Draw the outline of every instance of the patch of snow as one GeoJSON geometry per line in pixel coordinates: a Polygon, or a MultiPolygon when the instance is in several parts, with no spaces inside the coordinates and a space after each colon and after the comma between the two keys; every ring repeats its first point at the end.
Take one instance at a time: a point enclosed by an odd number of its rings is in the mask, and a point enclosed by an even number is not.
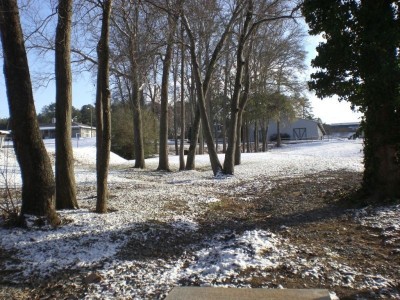
{"type": "Polygon", "coordinates": [[[380,230],[380,234],[383,238],[385,244],[389,244],[396,245],[400,248],[400,222],[393,222],[393,220],[400,220],[400,204],[396,205],[381,207],[369,207],[359,210],[355,212],[358,220],[362,225],[378,230],[380,230]]]}
{"type": "MultiPolygon", "coordinates": [[[[181,281],[205,285],[225,285],[224,279],[235,278],[254,267],[260,275],[279,267],[285,267],[288,271],[302,276],[323,279],[325,273],[324,266],[329,265],[329,284],[353,287],[355,276],[364,276],[364,289],[390,290],[394,282],[378,274],[364,274],[346,265],[337,263],[338,255],[335,251],[326,248],[325,262],[320,258],[306,259],[298,257],[299,250],[278,234],[262,230],[250,230],[240,233],[234,232],[210,233],[209,237],[173,258],[124,259],[117,257],[133,236],[142,241],[147,240],[147,232],[141,232],[144,223],[152,221],[164,223],[180,234],[199,232],[200,226],[195,220],[202,214],[209,203],[217,202],[221,191],[245,201],[250,200],[260,192],[260,180],[297,177],[328,170],[362,171],[362,141],[326,141],[289,145],[264,153],[242,153],[242,164],[235,167],[235,176],[213,176],[208,155],[196,155],[196,171],[170,172],[157,172],[158,158],[146,159],[147,170],[132,169],[133,163],[111,154],[109,178],[110,196],[109,206],[116,211],[103,215],[94,213],[96,180],[94,139],[81,139],[74,146],[74,152],[76,181],[80,188],[79,201],[82,209],[70,211],[59,211],[61,218],[68,221],[61,228],[53,229],[45,226],[38,228],[31,222],[29,229],[12,228],[8,229],[0,228],[0,248],[13,252],[19,261],[13,261],[4,267],[12,272],[3,278],[17,283],[29,281],[31,277],[46,278],[61,270],[70,269],[89,274],[94,268],[102,278],[99,283],[88,284],[87,299],[111,299],[116,298],[143,299],[162,297],[175,285],[179,285],[181,281]]],[[[381,229],[388,234],[399,229],[400,205],[387,209],[376,210],[371,218],[361,212],[358,217],[362,225],[381,229]]],[[[7,169],[12,178],[13,185],[17,186],[21,184],[18,167],[13,150],[0,148],[0,170],[7,169]]],[[[169,156],[171,170],[179,170],[179,156],[169,156]]],[[[54,141],[45,140],[49,154],[54,154],[54,141]]],[[[0,187],[5,188],[6,181],[0,178],[0,187]]],[[[267,184],[267,189],[273,189],[273,180],[267,184]]]]}
{"type": "Polygon", "coordinates": [[[196,260],[184,270],[184,277],[192,281],[199,282],[217,282],[221,283],[227,278],[249,268],[275,268],[279,263],[280,257],[276,254],[279,253],[278,248],[282,243],[282,239],[270,232],[257,230],[247,231],[240,235],[234,234],[229,237],[224,234],[218,235],[211,240],[206,247],[194,253],[196,260]]]}

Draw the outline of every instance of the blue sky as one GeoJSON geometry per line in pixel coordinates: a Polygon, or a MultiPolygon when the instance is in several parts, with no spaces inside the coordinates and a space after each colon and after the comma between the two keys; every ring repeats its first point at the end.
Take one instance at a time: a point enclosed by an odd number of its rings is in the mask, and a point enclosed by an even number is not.
{"type": "MultiPolygon", "coordinates": [[[[80,108],[86,104],[95,104],[95,87],[93,81],[89,73],[85,73],[75,77],[73,81],[73,87],[72,91],[73,95],[73,106],[76,108],[80,108]]],[[[51,81],[47,87],[40,87],[33,90],[35,102],[36,110],[39,113],[44,106],[50,104],[55,101],[55,82],[51,81]]],[[[5,118],[9,116],[8,104],[7,102],[4,78],[3,72],[1,72],[0,77],[0,118],[5,118]]],[[[3,62],[1,59],[0,66],[1,70],[3,70],[3,62]]]]}

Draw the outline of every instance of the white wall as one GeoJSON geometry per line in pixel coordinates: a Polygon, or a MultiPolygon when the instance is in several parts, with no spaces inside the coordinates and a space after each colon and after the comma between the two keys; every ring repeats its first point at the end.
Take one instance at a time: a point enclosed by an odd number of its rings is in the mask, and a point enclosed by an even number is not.
{"type": "MultiPolygon", "coordinates": [[[[290,140],[303,139],[321,139],[323,135],[316,121],[304,119],[298,119],[292,122],[284,121],[280,122],[280,134],[286,133],[290,135],[290,140]],[[297,138],[294,132],[295,130],[297,134],[297,138]]],[[[271,136],[272,135],[277,134],[277,121],[270,121],[269,124],[268,134],[267,136],[269,141],[271,136]]]]}

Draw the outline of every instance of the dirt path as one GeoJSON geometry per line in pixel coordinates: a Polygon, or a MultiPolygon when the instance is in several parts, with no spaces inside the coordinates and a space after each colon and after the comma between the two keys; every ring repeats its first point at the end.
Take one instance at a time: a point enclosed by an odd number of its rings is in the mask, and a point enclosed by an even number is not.
{"type": "Polygon", "coordinates": [[[250,201],[239,200],[246,197],[245,193],[227,198],[213,207],[207,214],[203,223],[214,223],[210,220],[219,220],[219,227],[240,229],[251,228],[269,229],[285,237],[290,245],[294,247],[296,255],[288,258],[288,262],[281,268],[262,275],[253,272],[251,286],[256,287],[317,288],[326,288],[335,292],[340,299],[372,299],[400,297],[400,231],[391,229],[391,239],[389,243],[382,230],[362,225],[356,216],[357,210],[352,210],[349,201],[353,192],[359,187],[362,174],[344,171],[341,172],[326,172],[304,177],[274,180],[265,179],[265,185],[258,189],[256,198],[250,201]],[[378,294],[366,286],[368,282],[371,287],[371,282],[379,289],[385,280],[391,281],[390,288],[381,288],[378,294]]]}
{"type": "MultiPolygon", "coordinates": [[[[117,256],[127,260],[166,259],[170,260],[187,255],[199,248],[205,239],[222,232],[229,238],[229,232],[236,234],[252,229],[268,230],[284,238],[286,242],[282,246],[288,253],[284,263],[277,269],[261,270],[248,268],[236,277],[225,281],[239,286],[248,285],[253,287],[284,288],[325,288],[335,292],[340,299],[375,299],[400,296],[400,233],[396,228],[392,230],[391,241],[381,230],[361,223],[355,210],[350,209],[346,201],[359,186],[362,174],[344,171],[327,172],[300,177],[283,179],[260,178],[263,185],[254,186],[251,182],[243,182],[241,186],[233,186],[224,191],[220,191],[216,196],[220,201],[209,204],[198,219],[199,229],[189,234],[184,234],[162,222],[152,221],[142,225],[141,231],[147,232],[147,240],[132,239],[117,256]],[[376,287],[375,291],[370,289],[371,284],[376,287]],[[151,238],[151,234],[158,238],[151,238]]],[[[45,281],[32,281],[25,284],[14,284],[2,281],[0,272],[0,299],[81,299],[88,287],[87,278],[78,273],[70,273],[66,271],[45,281]]],[[[0,252],[0,267],[12,258],[12,253],[0,252]]],[[[202,284],[188,279],[179,283],[191,285],[202,284]]],[[[162,298],[164,291],[157,295],[162,298]]]]}

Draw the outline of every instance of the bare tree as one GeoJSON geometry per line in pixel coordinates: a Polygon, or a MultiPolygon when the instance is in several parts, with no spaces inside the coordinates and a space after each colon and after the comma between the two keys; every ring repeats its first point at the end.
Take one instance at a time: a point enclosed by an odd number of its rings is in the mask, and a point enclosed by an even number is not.
{"type": "Polygon", "coordinates": [[[142,96],[142,91],[144,86],[143,79],[143,65],[140,61],[144,61],[148,54],[144,54],[141,50],[146,41],[141,40],[142,36],[140,33],[140,2],[120,0],[115,3],[114,16],[112,19],[112,23],[115,35],[111,38],[114,46],[112,59],[114,66],[112,72],[114,76],[127,78],[124,82],[128,91],[129,96],[133,113],[133,131],[135,163],[134,168],[145,168],[144,149],[144,137],[142,119],[142,106],[141,102],[142,96]]]}
{"type": "Polygon", "coordinates": [[[246,63],[244,55],[245,47],[250,39],[257,31],[261,25],[279,20],[288,19],[294,19],[294,14],[298,11],[298,7],[292,8],[285,5],[284,1],[280,1],[256,2],[252,0],[245,1],[246,11],[243,21],[243,25],[239,27],[240,31],[237,46],[236,73],[233,95],[231,101],[231,112],[228,139],[229,142],[225,156],[224,165],[224,172],[227,174],[234,174],[235,156],[236,149],[240,149],[237,145],[236,140],[238,136],[238,132],[242,125],[238,123],[240,108],[241,106],[243,111],[247,101],[247,96],[242,97],[242,103],[240,103],[240,98],[243,82],[243,75],[244,67],[246,63]],[[253,10],[258,10],[256,15],[253,10]],[[259,5],[255,8],[255,3],[259,5]]]}
{"type": "Polygon", "coordinates": [[[170,171],[169,165],[168,154],[168,99],[169,77],[171,66],[173,49],[174,45],[174,36],[176,31],[177,23],[177,16],[172,14],[173,13],[168,13],[168,29],[166,41],[166,48],[163,63],[163,69],[161,89],[160,124],[160,136],[159,159],[159,164],[157,170],[170,171]]]}
{"type": "MultiPolygon", "coordinates": [[[[191,59],[198,100],[198,109],[196,112],[196,116],[193,128],[198,129],[198,125],[196,121],[202,119],[202,125],[205,136],[212,169],[215,177],[216,176],[222,173],[222,166],[219,160],[215,147],[207,113],[205,100],[213,73],[220,53],[229,34],[233,24],[242,9],[242,5],[239,2],[235,7],[216,45],[212,54],[208,65],[206,66],[204,80],[202,77],[197,55],[197,49],[194,34],[186,16],[182,11],[182,21],[188,36],[191,59]]],[[[192,133],[192,138],[197,141],[199,132],[197,131],[192,133]]],[[[189,156],[188,158],[188,165],[189,163],[189,156]]]]}
{"type": "Polygon", "coordinates": [[[236,74],[235,81],[234,90],[231,102],[230,113],[230,123],[228,133],[228,145],[227,150],[225,155],[224,166],[224,172],[227,174],[233,174],[234,170],[236,143],[238,127],[238,123],[239,103],[242,84],[242,79],[244,68],[245,63],[244,54],[244,50],[245,44],[251,32],[251,28],[253,16],[253,0],[248,0],[247,5],[243,28],[241,31],[238,43],[236,66],[236,74]]]}
{"type": "Polygon", "coordinates": [[[250,45],[246,58],[244,68],[244,89],[240,97],[239,105],[236,128],[236,140],[234,158],[234,165],[238,165],[241,164],[241,152],[240,145],[242,137],[242,131],[243,113],[248,100],[249,95],[250,91],[250,57],[252,50],[252,45],[250,45]]]}
{"type": "Polygon", "coordinates": [[[172,68],[173,78],[173,110],[174,114],[173,121],[174,141],[175,155],[179,155],[178,138],[178,120],[177,107],[178,93],[177,88],[178,78],[179,60],[178,53],[178,49],[176,49],[175,52],[174,63],[172,68]]]}
{"type": "Polygon", "coordinates": [[[144,149],[143,131],[142,124],[142,117],[140,101],[141,95],[139,68],[138,59],[139,61],[139,40],[138,35],[139,28],[138,24],[139,20],[139,9],[137,4],[134,9],[134,29],[129,38],[130,44],[130,57],[131,71],[132,93],[133,91],[132,100],[133,113],[134,135],[135,163],[135,168],[145,168],[144,149]]]}
{"type": "Polygon", "coordinates": [[[181,60],[181,83],[180,81],[181,88],[180,92],[181,100],[181,105],[180,110],[181,108],[180,114],[181,112],[180,119],[181,123],[180,142],[179,159],[180,165],[179,170],[184,170],[185,168],[184,149],[185,127],[185,98],[184,94],[185,90],[184,86],[185,68],[185,56],[184,35],[184,27],[182,23],[181,26],[181,60]]]}
{"type": "Polygon", "coordinates": [[[53,225],[57,225],[60,221],[54,210],[55,184],[54,177],[50,161],[43,143],[39,130],[34,103],[32,88],[28,64],[20,21],[19,12],[16,0],[2,0],[0,3],[0,28],[4,59],[4,70],[11,122],[11,127],[13,134],[14,149],[21,169],[22,183],[22,197],[21,218],[26,214],[31,214],[41,216],[47,216],[49,220],[53,225]]]}
{"type": "Polygon", "coordinates": [[[109,28],[112,0],[105,0],[100,3],[102,10],[102,20],[101,33],[97,48],[98,60],[98,73],[97,80],[96,103],[97,127],[96,141],[97,145],[97,152],[96,156],[97,160],[96,166],[97,174],[97,197],[96,212],[101,213],[107,213],[107,205],[108,193],[107,182],[111,142],[111,128],[110,105],[109,74],[109,28]]]}
{"type": "Polygon", "coordinates": [[[76,193],[71,137],[72,85],[72,79],[70,55],[72,12],[72,0],[60,0],[58,10],[58,23],[56,31],[55,48],[56,101],[56,161],[55,165],[56,185],[56,209],[73,209],[78,208],[76,193]]]}

